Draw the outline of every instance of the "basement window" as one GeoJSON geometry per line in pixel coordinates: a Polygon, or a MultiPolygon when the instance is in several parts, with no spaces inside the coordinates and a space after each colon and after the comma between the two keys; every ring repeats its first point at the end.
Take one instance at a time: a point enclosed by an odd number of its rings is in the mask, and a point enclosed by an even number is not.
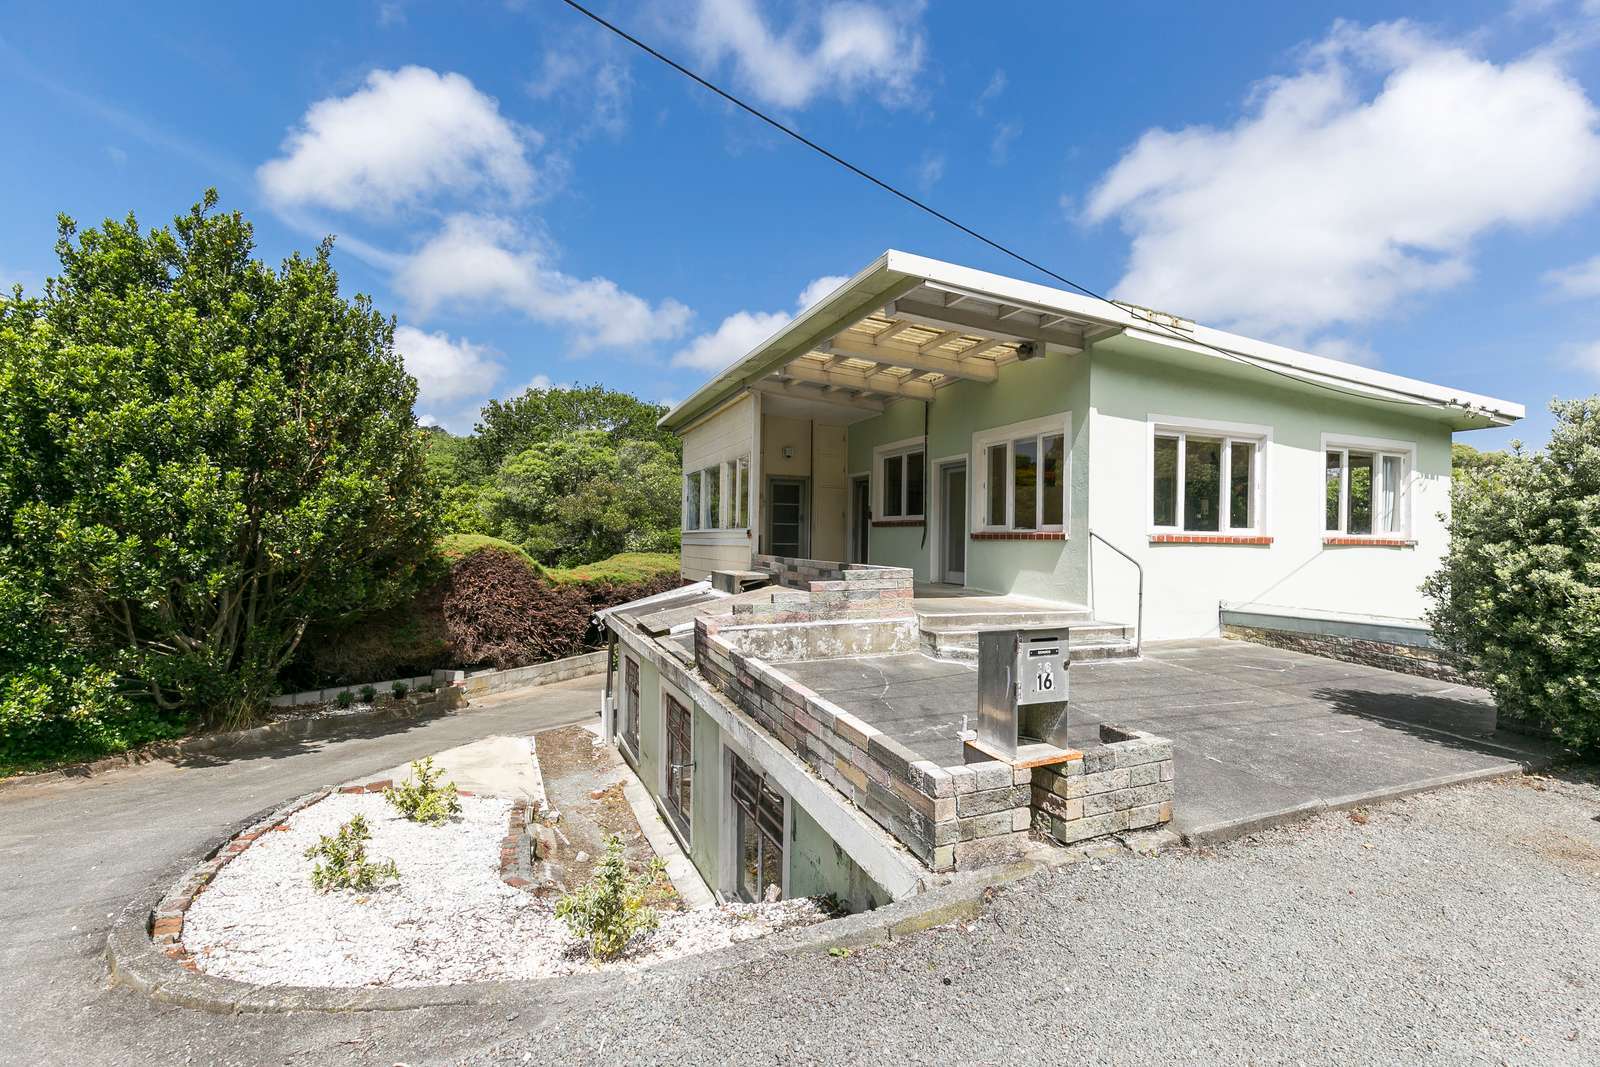
{"type": "Polygon", "coordinates": [[[1327,535],[1354,537],[1409,537],[1409,478],[1416,446],[1406,443],[1353,439],[1345,442],[1324,440],[1324,530],[1327,535]]]}
{"type": "Polygon", "coordinates": [[[639,750],[640,689],[640,676],[638,662],[630,658],[624,658],[624,683],[621,731],[623,739],[637,758],[639,750]]]}
{"type": "Polygon", "coordinates": [[[762,776],[735,754],[730,753],[730,795],[735,810],[734,843],[738,869],[736,887],[738,897],[750,902],[781,899],[784,893],[785,800],[783,796],[768,785],[762,776]]]}
{"type": "Polygon", "coordinates": [[[1152,422],[1150,525],[1154,531],[1238,535],[1258,535],[1264,528],[1262,509],[1266,429],[1225,424],[1177,424],[1152,422]]]}
{"type": "Polygon", "coordinates": [[[1064,531],[1066,514],[1067,462],[1066,441],[1069,435],[1070,415],[1064,414],[986,431],[974,436],[975,468],[979,473],[974,485],[975,513],[979,518],[979,530],[990,532],[1048,533],[1064,531]]]}
{"type": "Polygon", "coordinates": [[[669,812],[675,819],[686,841],[690,835],[693,773],[692,717],[687,708],[669,693],[662,693],[663,699],[666,739],[663,795],[669,812]]]}

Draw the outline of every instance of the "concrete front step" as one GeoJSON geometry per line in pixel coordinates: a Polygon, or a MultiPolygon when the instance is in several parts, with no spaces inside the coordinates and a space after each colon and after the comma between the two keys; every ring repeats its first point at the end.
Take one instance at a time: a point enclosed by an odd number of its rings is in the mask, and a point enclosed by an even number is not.
{"type": "Polygon", "coordinates": [[[917,610],[919,624],[925,631],[969,631],[1053,626],[1074,627],[1096,623],[1088,609],[1076,610],[1046,610],[1007,612],[957,613],[931,613],[917,610]]]}
{"type": "MultiPolygon", "coordinates": [[[[1133,627],[1118,624],[1090,621],[1064,624],[1070,631],[1069,642],[1070,658],[1074,660],[1090,660],[1133,657],[1136,653],[1133,627]]],[[[947,625],[931,627],[924,622],[919,638],[924,652],[940,659],[976,660],[978,653],[979,632],[983,630],[1008,628],[1003,626],[955,627],[947,625]]]]}

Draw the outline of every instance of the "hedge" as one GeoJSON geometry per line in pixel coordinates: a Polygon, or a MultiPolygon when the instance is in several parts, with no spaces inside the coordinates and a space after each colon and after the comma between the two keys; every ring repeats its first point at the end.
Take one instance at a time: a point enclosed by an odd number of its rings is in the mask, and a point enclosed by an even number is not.
{"type": "Polygon", "coordinates": [[[508,668],[562,658],[594,647],[599,634],[591,632],[590,621],[597,610],[669,590],[681,584],[676,556],[630,552],[581,567],[545,570],[511,543],[480,535],[451,535],[439,546],[439,576],[406,605],[306,635],[299,658],[283,679],[284,689],[323,688],[422,673],[435,669],[508,668]]]}

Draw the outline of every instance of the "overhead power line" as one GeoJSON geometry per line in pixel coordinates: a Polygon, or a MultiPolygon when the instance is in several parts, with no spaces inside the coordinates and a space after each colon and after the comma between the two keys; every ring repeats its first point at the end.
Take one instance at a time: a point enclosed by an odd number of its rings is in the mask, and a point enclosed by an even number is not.
{"type": "Polygon", "coordinates": [[[1010,258],[1025,265],[1079,293],[1134,318],[1153,329],[1245,365],[1343,395],[1410,406],[1447,406],[1440,402],[1419,396],[1405,401],[1352,390],[1285,371],[1259,359],[1191,337],[1184,332],[1072,280],[954,218],[844,158],[790,126],[726,90],[575,0],[560,0],[570,8],[738,108],[882,190],[1010,258]]]}

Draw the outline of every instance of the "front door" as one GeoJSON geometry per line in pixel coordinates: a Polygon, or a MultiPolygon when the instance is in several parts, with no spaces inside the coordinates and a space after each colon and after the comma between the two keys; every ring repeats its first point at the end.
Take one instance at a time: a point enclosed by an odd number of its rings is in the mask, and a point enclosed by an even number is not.
{"type": "Polygon", "coordinates": [[[768,549],[771,555],[793,558],[807,558],[808,546],[808,527],[806,509],[806,482],[802,479],[772,478],[769,482],[769,516],[768,549]]]}
{"type": "Polygon", "coordinates": [[[852,478],[851,491],[851,541],[849,562],[860,563],[868,563],[870,519],[870,496],[869,479],[865,477],[852,478]]]}
{"type": "Polygon", "coordinates": [[[941,467],[941,504],[943,514],[941,528],[942,581],[959,585],[965,585],[965,557],[967,541],[967,511],[966,466],[962,463],[941,467]]]}

